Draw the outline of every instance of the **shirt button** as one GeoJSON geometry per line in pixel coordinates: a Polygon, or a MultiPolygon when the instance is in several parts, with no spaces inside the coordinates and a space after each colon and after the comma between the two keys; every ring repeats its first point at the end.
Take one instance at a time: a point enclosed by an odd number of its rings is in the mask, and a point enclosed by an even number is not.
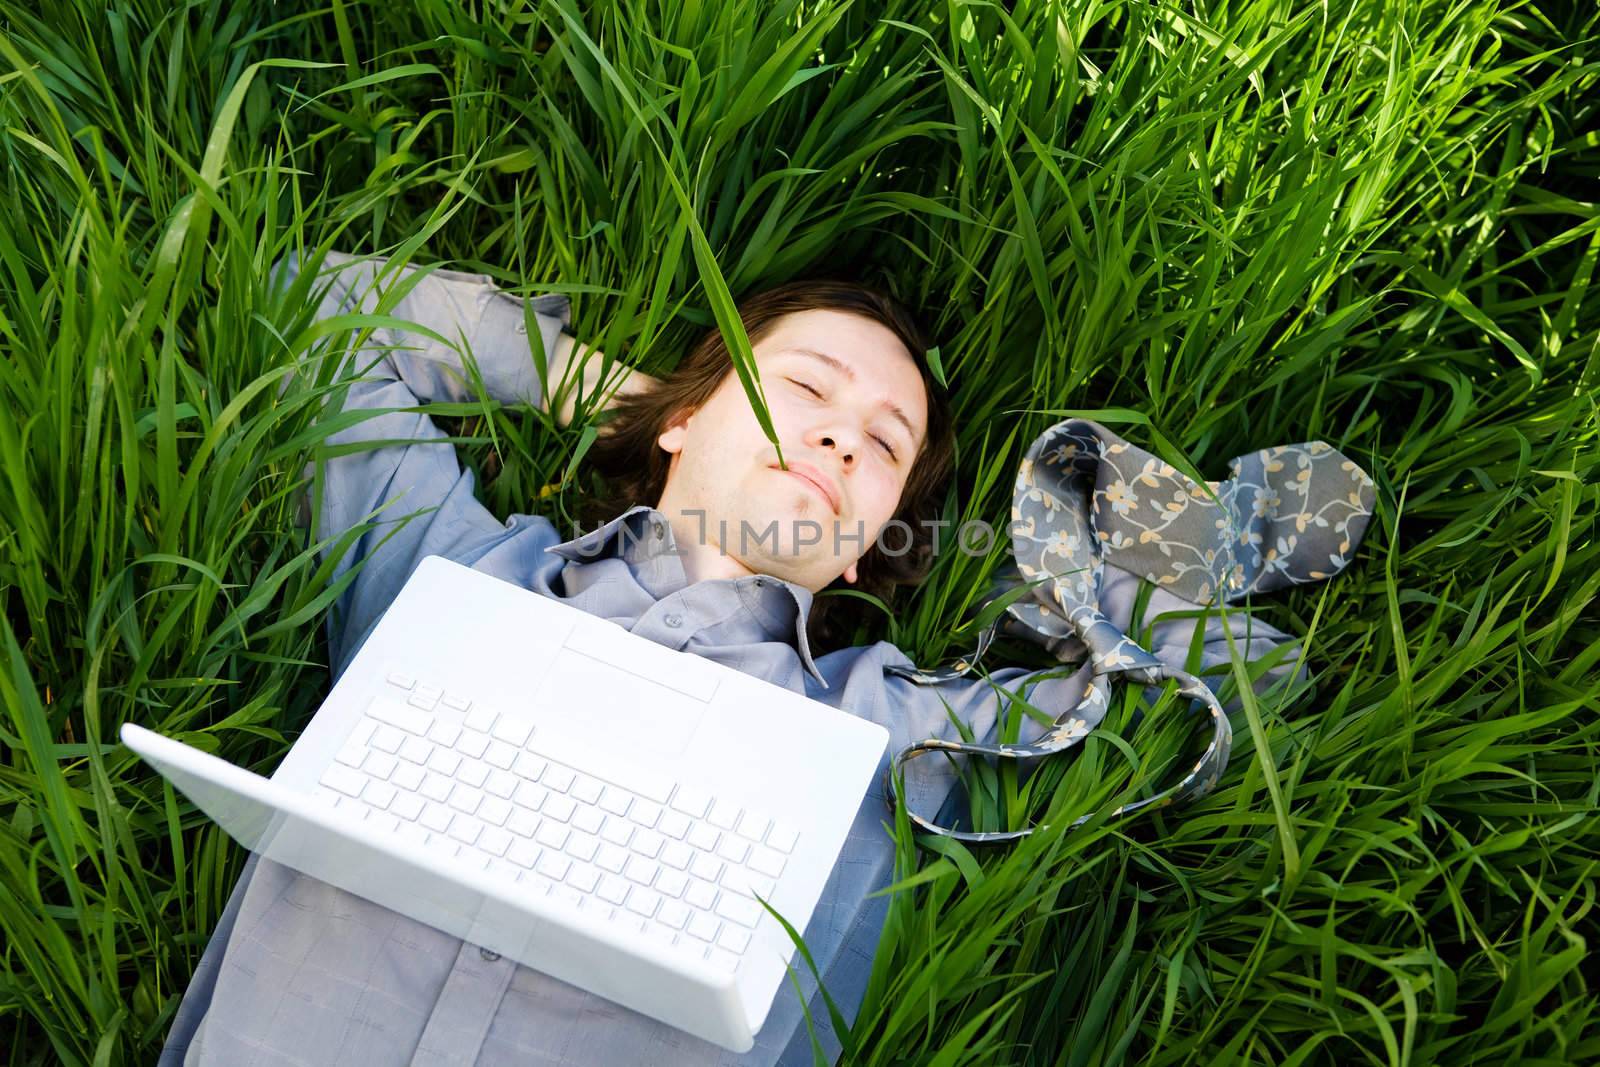
{"type": "Polygon", "coordinates": [[[665,623],[670,627],[679,627],[682,621],[680,614],[672,613],[674,614],[667,614],[664,618],[665,623]]]}
{"type": "Polygon", "coordinates": [[[498,961],[501,957],[501,955],[486,948],[480,948],[480,955],[483,960],[491,962],[498,961]]]}

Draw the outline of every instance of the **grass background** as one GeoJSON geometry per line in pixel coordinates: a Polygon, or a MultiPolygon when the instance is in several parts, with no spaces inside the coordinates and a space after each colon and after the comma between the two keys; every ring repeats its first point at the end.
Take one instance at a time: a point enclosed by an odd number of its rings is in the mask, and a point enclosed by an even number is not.
{"type": "MultiPolygon", "coordinates": [[[[295,513],[318,390],[275,388],[306,346],[305,313],[268,295],[269,265],[301,244],[393,252],[494,274],[510,289],[571,292],[578,335],[655,374],[667,370],[732,295],[812,271],[878,280],[925,311],[957,400],[962,469],[950,516],[1004,523],[1019,451],[1063,410],[1122,408],[1148,417],[1119,429],[1146,446],[1158,432],[1213,478],[1226,457],[1272,444],[1327,439],[1378,479],[1379,508],[1355,564],[1337,580],[1258,603],[1263,619],[1304,637],[1316,692],[1244,705],[1221,787],[1199,803],[983,856],[917,853],[900,827],[909,892],[897,895],[845,1061],[932,1064],[1557,1064],[1600,1060],[1594,966],[1600,670],[1596,415],[1600,346],[1596,13],[1592,4],[1472,0],[986,3],[604,2],[0,2],[0,1059],[12,1064],[151,1063],[245,856],[114,740],[118,723],[134,720],[266,772],[327,690],[321,614],[337,591],[295,513]]],[[[561,432],[540,414],[486,403],[443,409],[496,514],[537,510],[564,521],[587,417],[561,432]]],[[[995,560],[946,553],[930,581],[883,614],[864,604],[859,640],[890,635],[921,663],[966,651],[960,624],[995,560]]],[[[1137,775],[1114,743],[1092,736],[1055,791],[1061,811],[1094,811],[1137,775]]]]}

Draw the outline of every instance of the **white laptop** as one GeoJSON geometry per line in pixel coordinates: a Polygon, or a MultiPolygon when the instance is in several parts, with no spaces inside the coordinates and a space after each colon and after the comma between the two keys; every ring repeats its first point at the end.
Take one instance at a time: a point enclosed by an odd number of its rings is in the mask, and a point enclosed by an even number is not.
{"type": "Polygon", "coordinates": [[[751,1049],[794,956],[794,943],[758,898],[803,933],[889,740],[885,728],[702,657],[667,648],[584,611],[437,556],[424,558],[270,780],[134,724],[123,724],[120,737],[242,844],[262,855],[738,1053],[751,1049]]]}

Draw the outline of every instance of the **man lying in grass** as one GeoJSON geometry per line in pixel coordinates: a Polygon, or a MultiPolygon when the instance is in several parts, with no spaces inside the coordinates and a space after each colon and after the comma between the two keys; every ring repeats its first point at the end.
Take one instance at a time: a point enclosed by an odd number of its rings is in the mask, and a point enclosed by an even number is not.
{"type": "MultiPolygon", "coordinates": [[[[315,535],[333,539],[385,508],[340,559],[335,577],[362,566],[329,614],[330,654],[337,679],[422,557],[436,553],[627,626],[634,634],[715,660],[889,727],[892,751],[912,740],[949,732],[947,708],[982,738],[994,729],[1002,690],[1053,712],[1077,704],[1088,674],[1009,667],[939,686],[919,686],[883,671],[913,661],[889,642],[812,652],[842,630],[828,616],[851,599],[816,595],[833,586],[884,594],[925,574],[954,449],[949,406],[925,359],[927,344],[907,310],[872,289],[843,282],[797,282],[748,298],[739,307],[786,468],[752,411],[719,332],[712,330],[662,382],[616,365],[602,384],[599,358],[564,330],[571,320],[564,296],[514,299],[480,276],[328,253],[321,264],[283,263],[282,322],[298,356],[323,355],[322,336],[342,355],[357,330],[340,315],[380,312],[465,345],[490,399],[544,408],[546,398],[524,323],[532,319],[549,360],[549,379],[613,398],[614,413],[586,460],[607,476],[615,496],[588,504],[608,522],[570,541],[542,516],[495,517],[474,497],[474,478],[429,416],[404,410],[379,412],[329,436],[328,445],[391,441],[326,460],[315,535]],[[917,539],[908,553],[877,534],[898,517],[917,539]]],[[[813,1063],[800,997],[784,987],[750,1053],[737,1056],[282,866],[250,856],[168,1035],[162,1064],[650,1063],[813,1063]]],[[[804,935],[829,992],[852,1018],[865,988],[888,900],[868,896],[889,882],[895,861],[878,776],[804,935]]],[[[479,397],[457,348],[405,328],[375,328],[350,358],[342,410],[392,409],[479,397]]],[[[739,928],[687,929],[675,899],[694,879],[664,867],[655,887],[629,886],[629,915],[661,936],[700,937],[711,950],[738,949],[739,928]]],[[[839,1049],[810,973],[797,968],[825,1049],[839,1049]]],[[[932,814],[950,783],[936,774],[908,792],[912,809],[932,814]]],[[[614,874],[598,864],[575,863],[563,881],[584,894],[614,874]]],[[[557,421],[567,425],[577,408],[573,389],[558,389],[557,421]]],[[[1169,639],[1187,643],[1183,625],[1169,639]]]]}

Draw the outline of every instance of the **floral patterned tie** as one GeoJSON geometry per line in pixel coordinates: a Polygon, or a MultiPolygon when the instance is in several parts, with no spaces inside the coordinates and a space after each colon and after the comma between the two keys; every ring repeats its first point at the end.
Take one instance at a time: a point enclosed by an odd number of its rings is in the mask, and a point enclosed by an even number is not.
{"type": "MultiPolygon", "coordinates": [[[[1074,418],[1054,424],[1032,443],[1018,471],[1012,510],[1013,563],[1003,568],[984,603],[1024,584],[1032,587],[981,632],[976,651],[948,668],[926,670],[890,664],[885,671],[920,684],[936,684],[970,674],[999,630],[1043,645],[1063,662],[1090,656],[1093,676],[1077,706],[1058,717],[1050,730],[1030,744],[982,744],[932,738],[907,746],[890,762],[886,795],[892,808],[898,801],[895,773],[909,760],[935,751],[1022,760],[1046,756],[1073,746],[1101,722],[1110,705],[1111,683],[1117,676],[1149,685],[1175,680],[1179,694],[1206,706],[1211,716],[1212,739],[1192,770],[1170,788],[1113,810],[1111,816],[1201,797],[1213,789],[1226,766],[1232,735],[1226,713],[1204,681],[1140,647],[1099,610],[1103,559],[1201,607],[1331,577],[1346,567],[1369,522],[1375,500],[1374,482],[1359,466],[1323,441],[1274,447],[1231,459],[1229,480],[1207,483],[1209,493],[1170,465],[1092,421],[1074,418]]],[[[938,825],[907,809],[908,819],[921,830],[966,842],[989,844],[1014,841],[1044,826],[1014,831],[961,832],[938,825]]]]}

